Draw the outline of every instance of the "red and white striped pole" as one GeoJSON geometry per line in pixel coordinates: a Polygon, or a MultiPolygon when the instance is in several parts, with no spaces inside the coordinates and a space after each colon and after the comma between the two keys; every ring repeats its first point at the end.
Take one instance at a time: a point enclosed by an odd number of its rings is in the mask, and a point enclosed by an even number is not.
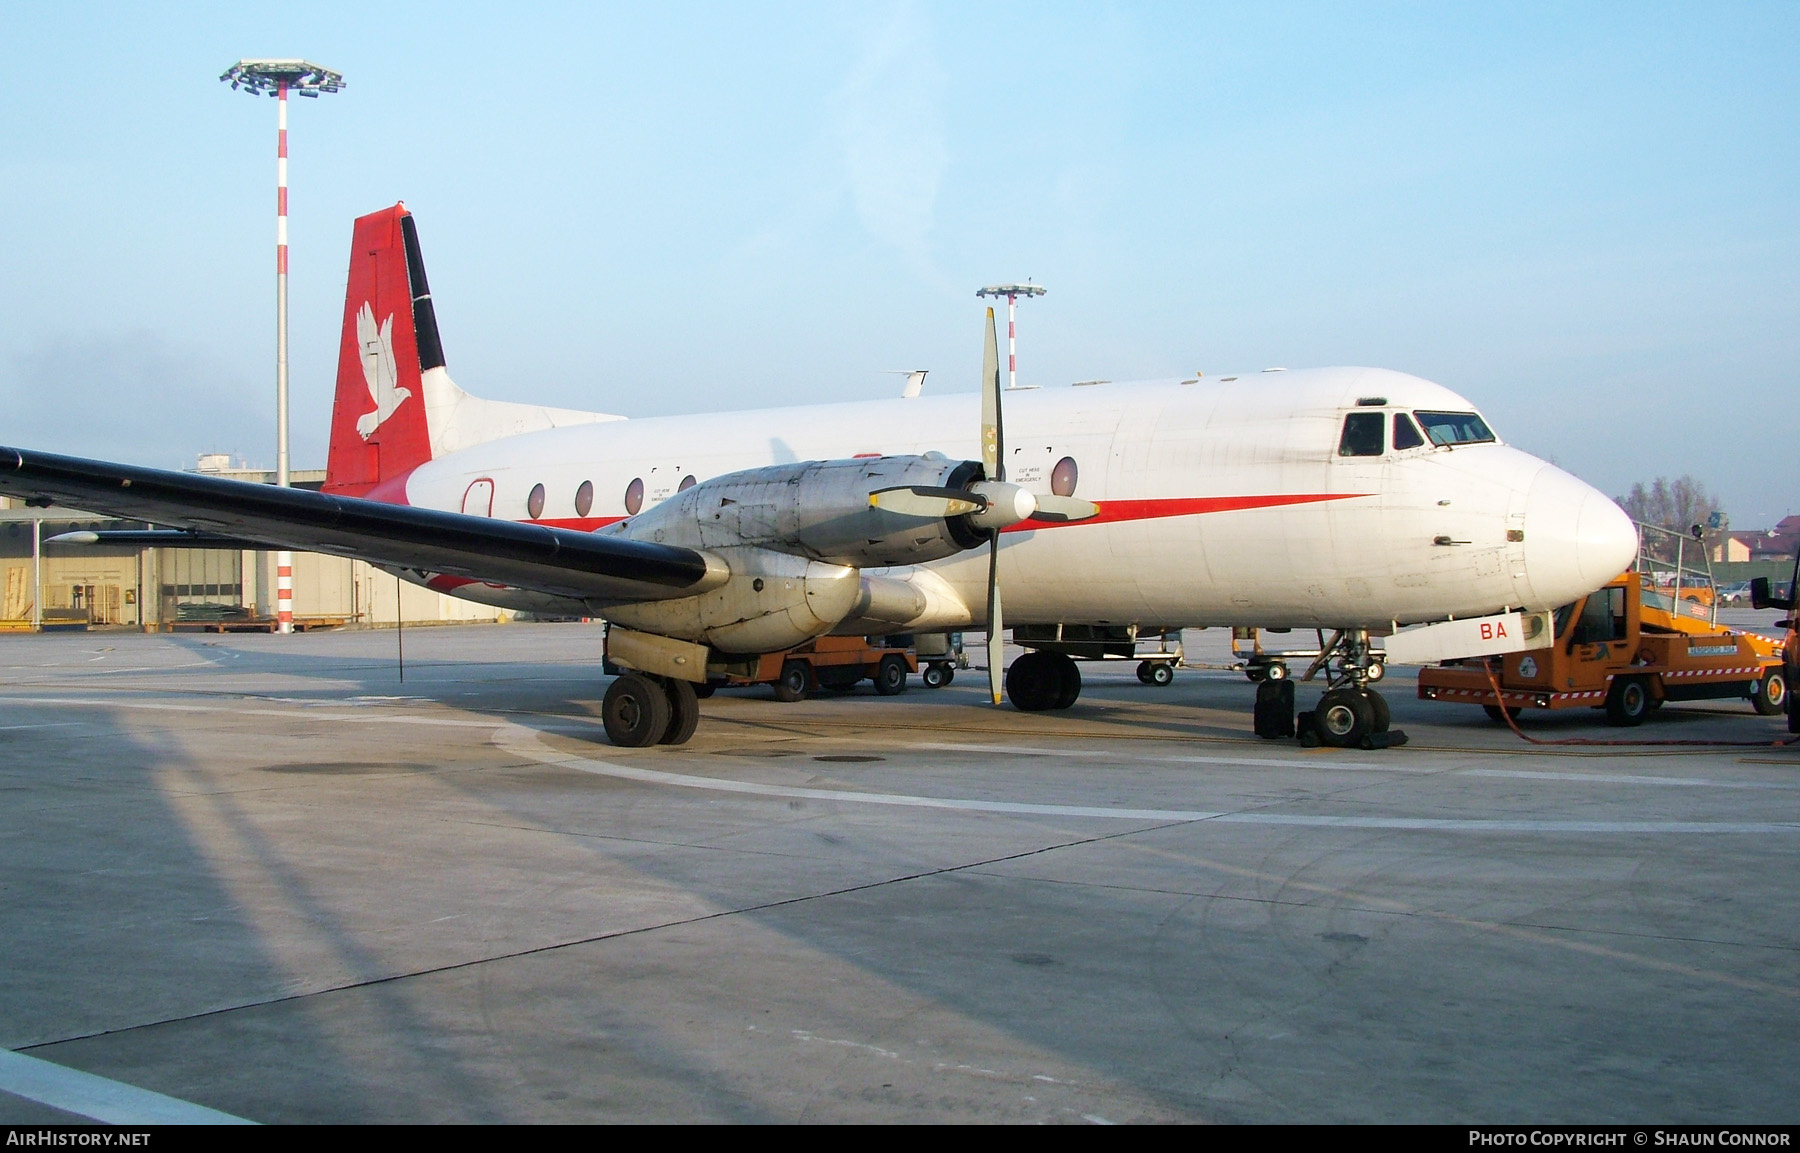
{"type": "MultiPolygon", "coordinates": [[[[342,75],[305,60],[291,59],[242,59],[225,71],[219,79],[254,96],[274,95],[278,102],[277,211],[277,485],[290,487],[289,443],[288,278],[287,114],[290,91],[312,98],[341,91],[346,84],[342,75]]],[[[279,631],[284,634],[293,632],[292,553],[282,550],[276,556],[277,574],[276,603],[279,631]]]]}
{"type": "Polygon", "coordinates": [[[1016,293],[1007,292],[1008,310],[1009,374],[1008,390],[1016,389],[1016,293]]]}
{"type": "MultiPolygon", "coordinates": [[[[287,308],[288,302],[288,187],[287,176],[288,154],[287,116],[289,84],[282,80],[278,85],[278,148],[277,171],[278,191],[277,254],[277,483],[281,488],[290,486],[288,444],[288,389],[289,385],[287,308]]],[[[280,551],[277,555],[277,613],[280,634],[292,633],[292,552],[280,551]]]]}
{"type": "Polygon", "coordinates": [[[1044,295],[1046,289],[1028,282],[1024,284],[989,285],[977,291],[977,298],[1005,298],[1007,303],[1008,335],[1008,390],[1017,389],[1016,324],[1016,301],[1021,297],[1029,298],[1044,295]]]}

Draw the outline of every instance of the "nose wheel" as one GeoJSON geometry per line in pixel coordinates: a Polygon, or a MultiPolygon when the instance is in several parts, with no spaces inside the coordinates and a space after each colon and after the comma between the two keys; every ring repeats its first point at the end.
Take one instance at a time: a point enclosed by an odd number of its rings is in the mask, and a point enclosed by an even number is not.
{"type": "MultiPolygon", "coordinates": [[[[1303,744],[1372,749],[1397,746],[1406,743],[1406,734],[1392,729],[1389,702],[1372,686],[1383,678],[1385,669],[1380,656],[1370,645],[1367,630],[1349,629],[1336,632],[1328,644],[1322,637],[1319,653],[1300,680],[1311,680],[1322,671],[1328,684],[1315,710],[1299,714],[1294,729],[1303,744]]],[[[1256,732],[1261,736],[1285,735],[1286,726],[1268,713],[1276,699],[1273,683],[1265,682],[1259,688],[1256,732]]]]}

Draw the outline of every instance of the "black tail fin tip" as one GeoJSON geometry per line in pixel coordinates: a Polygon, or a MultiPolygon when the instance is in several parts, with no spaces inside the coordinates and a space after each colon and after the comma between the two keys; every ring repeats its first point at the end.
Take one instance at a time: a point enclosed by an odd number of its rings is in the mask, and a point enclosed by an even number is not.
{"type": "Polygon", "coordinates": [[[408,214],[401,217],[401,226],[410,287],[412,295],[412,308],[421,372],[441,367],[446,363],[413,216],[408,214]]]}

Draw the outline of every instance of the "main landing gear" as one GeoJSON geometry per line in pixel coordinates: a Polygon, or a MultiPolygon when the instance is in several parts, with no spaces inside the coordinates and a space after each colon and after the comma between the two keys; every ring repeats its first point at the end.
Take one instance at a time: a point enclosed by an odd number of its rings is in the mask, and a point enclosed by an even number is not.
{"type": "Polygon", "coordinates": [[[1006,694],[1015,707],[1022,711],[1039,711],[1070,708],[1078,698],[1082,687],[1082,679],[1076,662],[1065,654],[1041,650],[1031,650],[1019,657],[1009,666],[1005,680],[1006,694]]]}
{"type": "Polygon", "coordinates": [[[1385,670],[1364,629],[1349,629],[1336,632],[1328,644],[1322,642],[1318,656],[1300,679],[1309,680],[1322,671],[1328,684],[1315,710],[1294,714],[1294,683],[1284,677],[1259,680],[1254,726],[1257,735],[1266,739],[1298,736],[1302,744],[1373,749],[1405,744],[1405,733],[1390,728],[1390,709],[1384,697],[1371,686],[1382,678],[1385,670]]]}
{"type": "Polygon", "coordinates": [[[602,717],[606,733],[614,744],[624,747],[646,747],[660,744],[677,745],[686,743],[694,734],[699,718],[696,687],[689,681],[624,670],[608,688],[602,701],[602,717]]]}

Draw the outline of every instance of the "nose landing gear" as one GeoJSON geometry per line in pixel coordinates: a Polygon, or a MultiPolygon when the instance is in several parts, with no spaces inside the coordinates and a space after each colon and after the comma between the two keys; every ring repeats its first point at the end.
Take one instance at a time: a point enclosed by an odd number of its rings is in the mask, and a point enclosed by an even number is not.
{"type": "Polygon", "coordinates": [[[1322,672],[1328,684],[1315,710],[1293,714],[1291,682],[1268,677],[1259,678],[1255,728],[1257,735],[1268,739],[1297,735],[1303,745],[1374,749],[1397,746],[1406,743],[1405,733],[1391,729],[1390,709],[1384,697],[1373,687],[1386,673],[1379,653],[1370,646],[1367,629],[1346,629],[1335,632],[1328,643],[1320,633],[1320,647],[1300,680],[1309,681],[1322,672]]]}

